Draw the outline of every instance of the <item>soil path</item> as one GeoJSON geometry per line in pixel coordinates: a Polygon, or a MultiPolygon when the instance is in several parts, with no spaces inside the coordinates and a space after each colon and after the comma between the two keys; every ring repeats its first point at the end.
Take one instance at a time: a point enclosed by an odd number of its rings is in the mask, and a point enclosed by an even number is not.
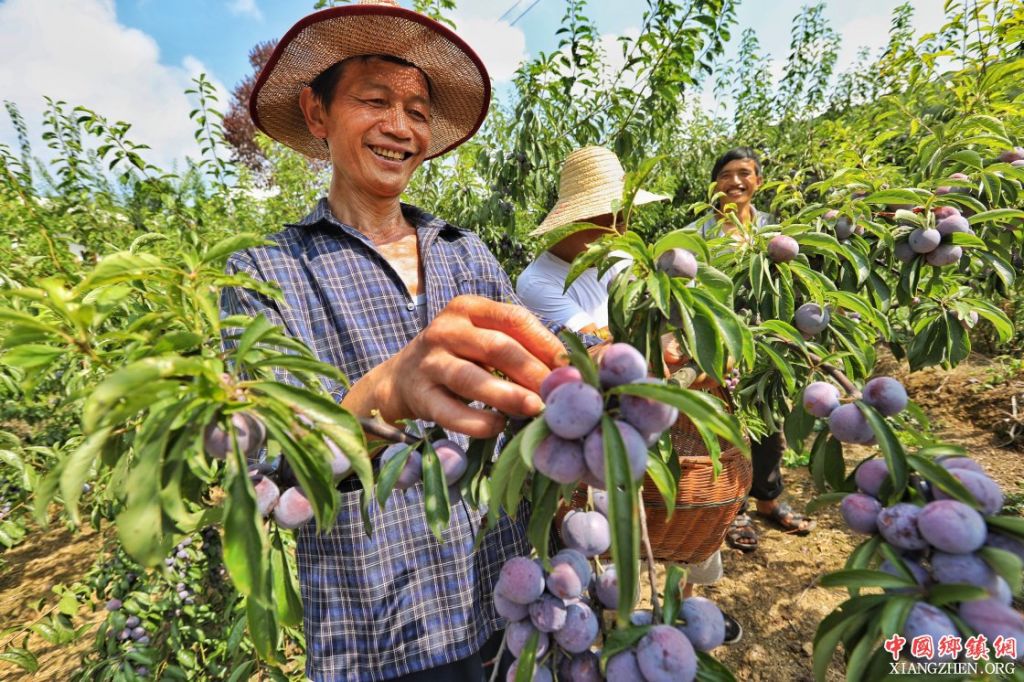
{"type": "MultiPolygon", "coordinates": [[[[740,680],[771,682],[811,681],[811,645],[818,622],[845,599],[845,592],[817,586],[822,574],[842,568],[850,551],[862,540],[846,531],[835,507],[817,513],[817,529],[806,538],[787,534],[755,518],[760,537],[760,548],[750,555],[722,547],[726,575],[718,584],[699,590],[740,621],[745,631],[742,642],[715,652],[740,680]]],[[[1001,484],[1018,511],[1024,503],[1024,419],[1017,410],[1024,407],[1024,372],[1013,374],[977,356],[954,370],[928,369],[909,376],[891,359],[879,371],[903,378],[913,399],[926,411],[939,438],[962,445],[1001,484]],[[1018,441],[1008,443],[1015,433],[1018,441]]],[[[97,533],[71,534],[61,529],[37,533],[31,540],[2,555],[7,567],[0,575],[0,631],[36,618],[39,599],[55,602],[51,589],[56,584],[81,578],[101,545],[97,533]]],[[[83,651],[92,643],[88,634],[72,648],[53,648],[34,635],[29,646],[39,655],[41,671],[28,676],[9,664],[0,663],[0,680],[65,680],[83,651]]],[[[786,499],[799,510],[816,495],[805,467],[785,469],[786,499]]],[[[841,657],[837,652],[828,679],[841,680],[844,672],[841,657]]],[[[849,465],[872,453],[871,449],[861,448],[847,454],[849,465]]],[[[76,623],[98,622],[104,612],[82,613],[76,623]]]]}

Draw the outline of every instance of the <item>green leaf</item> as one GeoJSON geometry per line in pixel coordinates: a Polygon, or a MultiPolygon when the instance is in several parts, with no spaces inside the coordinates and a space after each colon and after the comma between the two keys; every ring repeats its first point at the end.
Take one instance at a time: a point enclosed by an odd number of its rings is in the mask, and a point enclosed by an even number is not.
{"type": "MultiPolygon", "coordinates": [[[[190,378],[204,373],[205,368],[201,359],[171,355],[140,360],[110,374],[100,385],[96,387],[86,401],[83,411],[83,430],[89,434],[106,422],[110,414],[119,403],[130,396],[137,398],[140,394],[144,397],[152,393],[152,384],[158,380],[173,377],[190,378]]],[[[149,402],[142,402],[140,406],[145,406],[149,402]]]]}
{"type": "Polygon", "coordinates": [[[1000,208],[974,214],[968,218],[968,222],[972,226],[990,223],[1009,222],[1015,219],[1024,218],[1024,211],[1018,209],[1008,208],[1000,208]]]}
{"type": "Polygon", "coordinates": [[[536,661],[536,650],[540,634],[538,630],[534,629],[529,636],[518,659],[515,682],[531,682],[534,678],[534,669],[536,661]]]}
{"type": "Polygon", "coordinates": [[[277,613],[280,623],[285,626],[294,627],[301,625],[303,609],[298,585],[296,581],[295,574],[289,561],[289,554],[284,545],[281,531],[277,528],[271,537],[270,554],[271,564],[270,568],[273,582],[273,601],[277,608],[277,613]]]}
{"type": "Polygon", "coordinates": [[[84,439],[81,443],[60,466],[59,475],[60,490],[66,507],[74,524],[80,524],[80,517],[78,507],[78,501],[82,493],[83,484],[87,481],[101,449],[105,444],[112,430],[112,426],[94,432],[84,439]]]}
{"type": "Polygon", "coordinates": [[[807,412],[803,406],[803,389],[794,401],[792,408],[786,416],[782,426],[788,446],[797,452],[803,452],[806,439],[813,431],[817,418],[807,412]]]}
{"type": "Polygon", "coordinates": [[[558,506],[561,495],[559,485],[542,474],[534,473],[533,488],[531,499],[532,506],[530,518],[527,530],[527,535],[532,545],[536,550],[541,561],[546,562],[548,558],[548,549],[550,545],[552,521],[558,506]]]}
{"type": "Polygon", "coordinates": [[[697,654],[698,661],[697,682],[735,682],[735,678],[730,670],[720,661],[710,654],[699,650],[697,654]]]}
{"type": "Polygon", "coordinates": [[[907,458],[902,446],[888,422],[872,407],[858,400],[856,404],[872,429],[885,458],[890,477],[893,482],[893,494],[888,503],[893,504],[901,497],[908,484],[907,458]]]}
{"type": "Polygon", "coordinates": [[[572,365],[579,370],[584,380],[589,384],[600,390],[600,380],[597,366],[576,334],[567,330],[560,333],[559,337],[567,347],[572,365]]]}
{"type": "Polygon", "coordinates": [[[246,613],[250,636],[255,649],[260,658],[271,664],[278,664],[283,663],[278,655],[280,635],[274,606],[251,597],[246,599],[246,613]]]}
{"type": "Polygon", "coordinates": [[[860,569],[847,569],[827,574],[821,578],[820,585],[824,587],[837,587],[856,588],[875,587],[884,588],[917,587],[916,582],[878,570],[860,569]]]}
{"type": "Polygon", "coordinates": [[[273,242],[253,233],[244,233],[230,236],[217,242],[203,253],[201,263],[219,265],[229,256],[235,252],[254,247],[275,244],[273,242]]]}
{"type": "Polygon", "coordinates": [[[1017,555],[1005,550],[989,546],[985,546],[977,551],[994,571],[1006,580],[1010,588],[1012,594],[1016,595],[1020,594],[1022,583],[1022,561],[1017,555]]]}
{"type": "Polygon", "coordinates": [[[673,563],[668,566],[667,574],[665,580],[665,592],[662,606],[663,624],[674,625],[680,612],[682,600],[682,592],[680,588],[681,582],[685,576],[685,570],[680,565],[673,563]]]}
{"type": "Polygon", "coordinates": [[[423,442],[422,465],[422,474],[424,489],[424,505],[427,522],[434,536],[439,542],[443,540],[443,534],[449,523],[450,517],[450,503],[447,484],[440,461],[428,438],[423,442]]]}
{"type": "Polygon", "coordinates": [[[907,455],[906,459],[909,465],[933,485],[954,498],[976,508],[980,506],[961,481],[940,465],[917,454],[918,455],[907,455]]]}
{"type": "Polygon", "coordinates": [[[46,367],[66,352],[66,349],[40,344],[26,344],[14,348],[3,355],[1,360],[4,364],[25,369],[37,369],[46,367]]]}
{"type": "Polygon", "coordinates": [[[678,490],[678,480],[668,465],[657,454],[649,454],[647,465],[647,475],[651,478],[662,497],[665,507],[667,520],[670,520],[674,512],[674,507],[678,490]]]}
{"type": "Polygon", "coordinates": [[[897,189],[891,189],[875,192],[864,198],[863,201],[870,204],[911,204],[916,205],[924,203],[928,197],[928,193],[923,190],[897,189]]]}
{"type": "Polygon", "coordinates": [[[839,611],[832,614],[820,623],[814,639],[813,652],[813,668],[815,680],[819,682],[825,680],[827,671],[832,660],[833,654],[843,637],[849,632],[856,630],[869,620],[873,614],[860,612],[848,613],[839,611]],[[839,615],[839,618],[830,621],[831,617],[839,615]]]}
{"type": "MultiPolygon", "coordinates": [[[[260,601],[267,607],[274,608],[270,601],[270,594],[261,594],[261,590],[268,588],[264,572],[269,562],[269,544],[263,521],[257,509],[254,490],[248,476],[244,455],[234,447],[229,455],[226,473],[225,489],[226,493],[224,519],[224,562],[234,585],[243,596],[251,597],[247,608],[254,609],[260,601]]],[[[254,637],[262,631],[253,631],[253,612],[249,611],[249,624],[254,637]]]]}
{"type": "Polygon", "coordinates": [[[377,480],[376,491],[376,498],[380,507],[384,507],[393,490],[395,485],[411,454],[415,449],[414,445],[410,444],[401,449],[380,467],[377,480]]]}
{"type": "Polygon", "coordinates": [[[161,259],[151,254],[143,253],[118,252],[104,256],[97,266],[91,271],[83,282],[76,287],[77,292],[84,292],[98,287],[120,282],[153,279],[159,277],[161,272],[171,270],[161,259]]]}
{"type": "Polygon", "coordinates": [[[0,655],[0,661],[11,663],[19,667],[29,673],[34,673],[38,671],[40,666],[37,658],[29,649],[7,646],[0,655]]]}
{"type": "Polygon", "coordinates": [[[637,492],[637,482],[633,482],[627,454],[620,434],[612,419],[606,413],[601,419],[608,498],[613,561],[615,565],[618,579],[618,602],[617,619],[620,627],[626,625],[634,607],[638,582],[639,546],[640,527],[639,516],[639,498],[637,492]]]}
{"type": "Polygon", "coordinates": [[[805,511],[809,514],[814,513],[824,508],[838,503],[850,493],[847,492],[831,492],[821,494],[813,498],[806,506],[805,511]]]}
{"type": "Polygon", "coordinates": [[[991,596],[987,589],[967,584],[957,584],[937,584],[928,589],[928,601],[934,605],[941,606],[979,599],[985,599],[991,596]]]}

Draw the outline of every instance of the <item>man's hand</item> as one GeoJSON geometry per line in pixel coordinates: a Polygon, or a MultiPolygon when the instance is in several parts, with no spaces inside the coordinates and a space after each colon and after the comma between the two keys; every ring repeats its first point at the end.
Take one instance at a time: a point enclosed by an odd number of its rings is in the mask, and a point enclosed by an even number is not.
{"type": "Polygon", "coordinates": [[[417,418],[435,422],[445,428],[480,438],[496,435],[504,426],[505,418],[495,411],[468,407],[467,402],[478,401],[503,413],[532,417],[541,411],[543,404],[538,394],[540,385],[551,369],[565,363],[565,346],[524,307],[496,302],[479,296],[460,296],[453,299],[437,317],[404,349],[363,376],[345,397],[341,405],[361,416],[368,416],[373,409],[379,410],[384,420],[390,423],[403,418],[417,418]],[[507,379],[494,376],[492,370],[500,371],[507,379]]]}

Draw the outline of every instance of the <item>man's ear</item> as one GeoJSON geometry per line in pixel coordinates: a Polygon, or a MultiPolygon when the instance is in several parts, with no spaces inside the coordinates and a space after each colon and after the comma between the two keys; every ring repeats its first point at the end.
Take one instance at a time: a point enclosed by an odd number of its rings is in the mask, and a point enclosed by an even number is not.
{"type": "Polygon", "coordinates": [[[304,116],[307,127],[310,133],[315,137],[319,139],[326,139],[327,135],[326,116],[326,112],[320,100],[314,94],[310,86],[306,86],[300,93],[299,100],[299,104],[304,116]]]}

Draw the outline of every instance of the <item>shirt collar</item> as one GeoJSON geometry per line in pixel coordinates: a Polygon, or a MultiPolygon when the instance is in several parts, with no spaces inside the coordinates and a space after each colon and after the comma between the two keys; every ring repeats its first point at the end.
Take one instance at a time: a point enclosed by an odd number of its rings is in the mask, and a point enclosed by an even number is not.
{"type": "MultiPolygon", "coordinates": [[[[447,222],[413,205],[404,203],[400,204],[404,216],[417,230],[422,250],[427,249],[443,229],[457,229],[447,222]]],[[[289,227],[309,227],[325,223],[340,229],[372,247],[372,241],[359,230],[338,220],[331,210],[326,197],[322,197],[311,212],[298,222],[285,225],[289,227]]]]}

